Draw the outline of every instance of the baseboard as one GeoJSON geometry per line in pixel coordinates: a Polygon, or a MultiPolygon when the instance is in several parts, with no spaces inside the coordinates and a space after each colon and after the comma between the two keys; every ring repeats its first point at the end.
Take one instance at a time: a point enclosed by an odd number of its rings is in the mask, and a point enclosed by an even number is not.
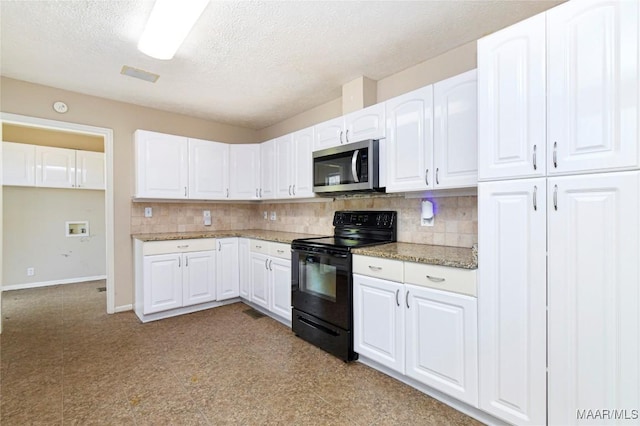
{"type": "Polygon", "coordinates": [[[2,291],[7,291],[34,288],[76,283],[94,281],[100,280],[104,280],[108,277],[105,274],[100,276],[95,276],[74,278],[58,280],[46,281],[29,283],[9,285],[2,286],[2,291]]]}
{"type": "Polygon", "coordinates": [[[126,304],[128,305],[123,305],[115,307],[114,313],[117,313],[129,311],[133,310],[133,305],[131,304],[126,304]]]}

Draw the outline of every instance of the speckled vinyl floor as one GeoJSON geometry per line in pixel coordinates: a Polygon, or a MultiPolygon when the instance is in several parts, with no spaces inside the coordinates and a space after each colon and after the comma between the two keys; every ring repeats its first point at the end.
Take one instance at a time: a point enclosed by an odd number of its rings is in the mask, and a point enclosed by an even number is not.
{"type": "Polygon", "coordinates": [[[183,425],[262,424],[285,425],[445,425],[478,424],[466,416],[385,375],[358,363],[346,364],[294,336],[288,328],[267,317],[255,319],[244,313],[248,306],[241,303],[142,325],[132,312],[109,315],[105,313],[106,293],[96,290],[105,282],[91,282],[45,288],[4,292],[3,299],[4,330],[0,338],[1,368],[0,372],[1,424],[5,426],[35,424],[50,425],[183,425]]]}

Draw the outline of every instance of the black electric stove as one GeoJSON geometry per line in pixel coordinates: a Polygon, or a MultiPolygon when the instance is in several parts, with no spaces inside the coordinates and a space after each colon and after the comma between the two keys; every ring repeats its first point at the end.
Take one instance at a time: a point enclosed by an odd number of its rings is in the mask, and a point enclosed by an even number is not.
{"type": "Polygon", "coordinates": [[[397,213],[393,211],[336,211],[333,218],[334,236],[293,240],[292,245],[292,298],[293,310],[292,329],[298,336],[346,361],[357,360],[357,354],[353,350],[353,338],[352,334],[353,320],[353,290],[351,249],[356,248],[395,242],[397,230],[397,213]]]}

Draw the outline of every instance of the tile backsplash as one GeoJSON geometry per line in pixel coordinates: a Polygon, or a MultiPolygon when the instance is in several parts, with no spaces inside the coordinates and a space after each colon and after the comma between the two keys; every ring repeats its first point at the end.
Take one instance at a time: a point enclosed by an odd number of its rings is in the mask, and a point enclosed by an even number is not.
{"type": "Polygon", "coordinates": [[[477,242],[477,196],[467,196],[428,198],[433,202],[436,213],[434,227],[420,227],[420,215],[421,199],[398,196],[325,199],[311,202],[235,203],[151,203],[137,202],[132,204],[131,233],[187,232],[204,231],[212,229],[228,230],[235,229],[262,229],[324,235],[333,233],[332,219],[335,210],[396,210],[398,214],[398,241],[461,247],[470,247],[477,242]],[[203,210],[211,210],[212,227],[203,226],[203,210]],[[276,212],[276,221],[263,219],[264,212],[276,212]],[[144,218],[144,207],[153,207],[153,218],[144,218]]]}

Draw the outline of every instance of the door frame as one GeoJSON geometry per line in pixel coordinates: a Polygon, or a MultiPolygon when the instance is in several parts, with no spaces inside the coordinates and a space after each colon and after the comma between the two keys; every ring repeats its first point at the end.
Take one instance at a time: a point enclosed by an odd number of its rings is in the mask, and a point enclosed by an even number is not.
{"type": "MultiPolygon", "coordinates": [[[[6,123],[39,128],[85,134],[102,137],[104,142],[106,170],[105,210],[106,254],[106,289],[107,303],[106,310],[108,314],[116,313],[114,280],[115,274],[114,247],[114,204],[113,181],[113,130],[111,129],[81,124],[8,113],[0,112],[0,123],[6,123]]],[[[0,256],[0,272],[2,269],[2,260],[0,256]]]]}

